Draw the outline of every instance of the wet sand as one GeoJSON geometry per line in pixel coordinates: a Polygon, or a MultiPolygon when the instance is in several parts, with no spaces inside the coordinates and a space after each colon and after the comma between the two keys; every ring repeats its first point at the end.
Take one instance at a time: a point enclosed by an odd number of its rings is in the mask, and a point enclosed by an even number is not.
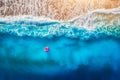
{"type": "Polygon", "coordinates": [[[42,16],[44,16],[52,19],[59,20],[67,20],[72,19],[78,16],[83,15],[89,11],[91,11],[97,9],[104,9],[102,8],[108,9],[115,8],[120,6],[120,0],[0,0],[0,15],[3,16],[8,16],[25,15],[42,16]]]}

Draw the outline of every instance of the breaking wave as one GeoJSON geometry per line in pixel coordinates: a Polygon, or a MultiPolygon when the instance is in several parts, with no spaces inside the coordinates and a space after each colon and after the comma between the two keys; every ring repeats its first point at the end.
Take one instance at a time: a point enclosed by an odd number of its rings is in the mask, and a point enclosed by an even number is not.
{"type": "Polygon", "coordinates": [[[19,36],[26,36],[43,37],[48,37],[48,38],[56,36],[57,37],[62,36],[74,38],[78,38],[83,39],[83,40],[87,38],[87,39],[91,38],[91,36],[95,37],[95,38],[100,36],[98,35],[104,34],[104,36],[109,36],[120,37],[120,8],[116,9],[110,10],[97,10],[93,11],[86,15],[86,16],[75,19],[71,21],[65,22],[63,22],[52,20],[42,17],[39,18],[31,16],[21,16],[11,17],[1,18],[0,21],[0,32],[6,33],[10,33],[15,34],[19,36]]]}

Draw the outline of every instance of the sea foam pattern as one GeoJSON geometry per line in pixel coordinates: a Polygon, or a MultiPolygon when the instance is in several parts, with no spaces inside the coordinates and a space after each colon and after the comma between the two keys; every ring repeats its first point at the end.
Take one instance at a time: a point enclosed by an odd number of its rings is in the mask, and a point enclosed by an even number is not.
{"type": "Polygon", "coordinates": [[[0,25],[0,31],[2,32],[6,32],[16,34],[19,36],[26,36],[24,35],[31,36],[45,37],[62,36],[77,38],[78,37],[82,39],[90,38],[91,35],[95,37],[98,36],[96,37],[100,36],[97,34],[105,34],[109,36],[109,35],[119,37],[120,31],[120,8],[117,9],[109,10],[96,10],[87,14],[86,16],[74,19],[74,20],[67,22],[62,22],[48,19],[42,18],[38,18],[30,16],[17,16],[13,18],[14,17],[1,18],[0,25]]]}

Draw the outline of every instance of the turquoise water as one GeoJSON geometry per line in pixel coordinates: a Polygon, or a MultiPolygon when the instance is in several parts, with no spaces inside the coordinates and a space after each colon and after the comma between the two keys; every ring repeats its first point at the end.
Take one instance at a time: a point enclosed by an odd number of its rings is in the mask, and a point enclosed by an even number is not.
{"type": "Polygon", "coordinates": [[[104,27],[95,28],[94,30],[90,31],[84,28],[79,28],[71,23],[53,22],[47,22],[19,21],[15,21],[11,22],[5,21],[1,21],[0,24],[0,76],[1,80],[37,80],[35,79],[42,80],[119,80],[120,78],[120,68],[119,70],[120,64],[120,39],[119,35],[120,25],[116,25],[109,28],[104,27]],[[44,49],[47,45],[49,47],[49,51],[45,53],[44,49]]]}

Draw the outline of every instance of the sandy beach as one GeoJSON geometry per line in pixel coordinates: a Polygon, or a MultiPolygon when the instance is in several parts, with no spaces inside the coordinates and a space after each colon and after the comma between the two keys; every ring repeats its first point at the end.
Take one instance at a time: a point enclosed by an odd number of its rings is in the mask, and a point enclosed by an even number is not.
{"type": "Polygon", "coordinates": [[[42,16],[57,20],[65,20],[65,21],[67,20],[72,19],[78,16],[83,15],[89,11],[91,11],[97,9],[107,9],[116,8],[120,6],[120,0],[0,0],[0,15],[3,16],[10,16],[25,15],[42,16]]]}

